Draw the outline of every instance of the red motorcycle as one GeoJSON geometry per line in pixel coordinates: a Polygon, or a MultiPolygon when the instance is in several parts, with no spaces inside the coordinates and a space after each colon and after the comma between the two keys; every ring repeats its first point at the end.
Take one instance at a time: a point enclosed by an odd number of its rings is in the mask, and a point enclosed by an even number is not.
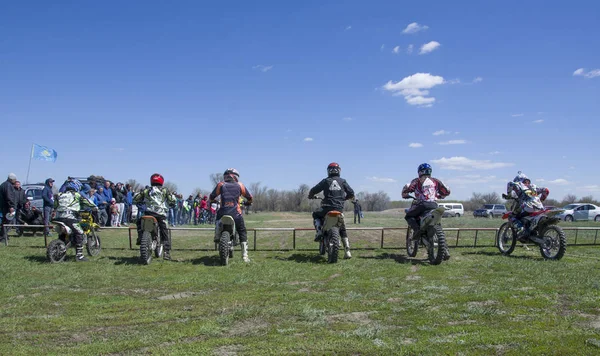
{"type": "MultiPolygon", "coordinates": [[[[502,219],[509,220],[502,224],[498,232],[496,239],[497,246],[500,252],[504,255],[510,255],[514,250],[517,240],[526,243],[533,243],[539,246],[542,257],[549,260],[560,260],[565,253],[567,244],[565,234],[561,227],[556,225],[560,220],[557,216],[561,214],[564,210],[557,210],[543,209],[520,219],[524,226],[525,231],[523,235],[519,237],[515,226],[512,221],[515,214],[511,211],[502,215],[502,219]]],[[[503,198],[507,200],[515,200],[514,198],[503,194],[503,198]]]]}

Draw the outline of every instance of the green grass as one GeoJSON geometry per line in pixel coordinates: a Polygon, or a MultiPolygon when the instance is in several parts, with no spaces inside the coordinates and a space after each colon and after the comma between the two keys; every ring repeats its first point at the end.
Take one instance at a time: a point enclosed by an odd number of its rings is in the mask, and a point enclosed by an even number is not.
{"type": "MultiPolygon", "coordinates": [[[[443,354],[522,355],[526,354],[597,355],[600,351],[593,340],[600,340],[600,247],[569,247],[564,258],[559,262],[543,261],[536,247],[517,248],[511,257],[501,257],[495,248],[452,248],[452,259],[439,266],[429,266],[421,252],[414,260],[406,257],[403,231],[386,231],[386,249],[378,249],[381,232],[350,231],[351,245],[370,249],[354,250],[352,259],[329,265],[317,253],[312,231],[298,232],[296,251],[250,251],[251,264],[242,263],[238,249],[229,267],[219,267],[210,232],[173,232],[173,261],[154,260],[150,266],[139,265],[137,250],[129,250],[126,231],[101,231],[103,252],[87,264],[75,264],[72,250],[63,264],[47,264],[42,237],[11,238],[9,247],[0,246],[0,293],[3,303],[0,313],[0,354],[275,354],[395,354],[418,355],[443,354]]],[[[248,227],[311,227],[308,214],[274,213],[250,215],[247,219],[248,227]]],[[[292,248],[291,232],[259,232],[257,239],[259,249],[292,248]]],[[[398,214],[368,213],[361,227],[405,227],[398,214]]],[[[445,227],[499,227],[501,220],[464,218],[442,220],[445,227]]],[[[466,246],[473,242],[473,235],[461,234],[459,245],[466,246]]],[[[561,226],[599,226],[593,223],[565,224],[561,226]]]]}

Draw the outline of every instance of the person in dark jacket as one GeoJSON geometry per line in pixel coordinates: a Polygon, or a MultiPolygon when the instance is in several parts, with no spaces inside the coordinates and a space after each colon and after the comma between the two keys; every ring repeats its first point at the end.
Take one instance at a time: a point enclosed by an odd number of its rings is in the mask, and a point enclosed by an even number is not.
{"type": "MultiPolygon", "coordinates": [[[[19,210],[19,212],[17,215],[17,220],[19,224],[24,225],[43,225],[43,214],[39,210],[35,208],[35,206],[32,207],[30,201],[26,201],[23,208],[19,210]]],[[[35,228],[33,231],[35,232],[35,228]]]]}
{"type": "Polygon", "coordinates": [[[360,221],[362,213],[362,208],[360,204],[359,205],[359,200],[354,200],[352,202],[354,206],[354,224],[356,224],[358,217],[358,224],[360,224],[360,221]]]}
{"type": "Polygon", "coordinates": [[[10,173],[6,181],[0,184],[0,211],[2,214],[2,225],[0,228],[0,242],[6,243],[8,239],[8,229],[4,224],[10,224],[16,214],[17,210],[17,204],[15,190],[14,185],[17,180],[15,173],[10,173]]]}
{"type": "MultiPolygon", "coordinates": [[[[220,195],[221,199],[221,207],[217,212],[216,220],[220,220],[225,215],[231,216],[235,222],[235,227],[241,244],[242,252],[242,257],[244,262],[249,262],[248,253],[248,249],[247,234],[243,217],[239,203],[240,195],[247,199],[247,204],[251,204],[253,198],[251,194],[242,183],[238,181],[239,177],[239,173],[235,168],[230,168],[225,171],[223,175],[223,181],[218,183],[212,192],[209,197],[210,201],[215,201],[220,195]]],[[[215,233],[215,241],[218,241],[218,237],[215,233]]]]}
{"type": "Polygon", "coordinates": [[[96,199],[98,208],[98,216],[99,224],[101,227],[106,225],[107,220],[108,222],[108,217],[107,208],[109,204],[109,201],[105,200],[107,199],[105,194],[104,193],[104,188],[100,187],[98,191],[95,194],[96,199]]]}
{"type": "Polygon", "coordinates": [[[53,184],[55,180],[51,178],[46,179],[44,189],[42,190],[43,208],[44,225],[45,225],[44,231],[45,235],[52,236],[49,229],[50,221],[54,205],[53,184]]]}
{"type": "MultiPolygon", "coordinates": [[[[315,241],[321,240],[321,228],[325,215],[331,211],[336,211],[343,212],[345,200],[350,200],[354,199],[354,192],[345,179],[340,177],[341,169],[338,163],[333,162],[328,165],[327,169],[328,177],[322,180],[310,190],[308,195],[309,199],[314,199],[316,194],[323,192],[324,196],[321,202],[321,208],[313,213],[314,224],[317,231],[315,241]]],[[[351,258],[349,242],[345,226],[340,227],[340,233],[345,252],[344,258],[351,258]]]]}

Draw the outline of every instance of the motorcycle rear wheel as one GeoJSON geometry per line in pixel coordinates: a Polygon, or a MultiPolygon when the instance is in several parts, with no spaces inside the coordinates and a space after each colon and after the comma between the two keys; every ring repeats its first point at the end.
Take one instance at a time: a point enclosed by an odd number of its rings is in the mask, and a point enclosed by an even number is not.
{"type": "Polygon", "coordinates": [[[542,257],[548,260],[560,260],[564,255],[566,251],[567,242],[566,241],[566,236],[563,230],[559,226],[555,225],[550,225],[545,228],[541,234],[544,240],[544,244],[540,246],[540,250],[542,257]]]}
{"type": "Polygon", "coordinates": [[[150,232],[146,231],[143,231],[140,246],[140,257],[142,261],[145,265],[149,265],[151,263],[152,259],[152,238],[150,232]]]}
{"type": "Polygon", "coordinates": [[[414,235],[414,231],[410,227],[407,232],[406,240],[406,244],[407,254],[410,257],[415,257],[417,254],[419,246],[419,238],[413,239],[414,235]]]}
{"type": "Polygon", "coordinates": [[[325,245],[328,255],[328,263],[337,263],[338,259],[338,254],[340,246],[340,233],[338,227],[334,227],[329,230],[329,234],[328,240],[325,245]]]}
{"type": "Polygon", "coordinates": [[[96,256],[100,254],[101,250],[101,243],[100,238],[93,229],[92,229],[87,237],[86,250],[87,248],[88,255],[92,256],[96,256]]]}
{"type": "Polygon", "coordinates": [[[439,265],[442,261],[445,254],[445,235],[441,226],[442,225],[437,225],[433,227],[435,232],[431,238],[431,242],[429,246],[427,251],[429,263],[432,265],[439,265]]]}
{"type": "Polygon", "coordinates": [[[496,238],[496,245],[501,254],[507,256],[511,254],[514,250],[516,245],[517,239],[517,234],[514,228],[507,222],[502,224],[498,231],[496,238]]]}
{"type": "Polygon", "coordinates": [[[67,248],[64,242],[59,239],[51,241],[48,245],[47,250],[47,254],[48,260],[52,263],[56,263],[63,262],[65,258],[67,252],[67,248]]]}
{"type": "Polygon", "coordinates": [[[227,266],[228,264],[230,246],[229,248],[230,238],[230,233],[226,231],[222,231],[219,243],[219,251],[220,261],[223,266],[227,266]]]}

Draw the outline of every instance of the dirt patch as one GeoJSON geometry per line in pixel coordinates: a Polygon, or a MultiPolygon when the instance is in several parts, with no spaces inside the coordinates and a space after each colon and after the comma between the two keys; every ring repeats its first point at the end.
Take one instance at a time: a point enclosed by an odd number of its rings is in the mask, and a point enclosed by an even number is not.
{"type": "Polygon", "coordinates": [[[403,301],[405,299],[401,298],[390,298],[386,300],[389,302],[395,303],[399,303],[403,301]]]}
{"type": "Polygon", "coordinates": [[[239,321],[234,324],[227,333],[228,336],[242,336],[254,334],[258,333],[260,331],[269,327],[269,324],[265,321],[261,319],[255,318],[239,321]]]}
{"type": "Polygon", "coordinates": [[[342,274],[337,273],[332,275],[327,279],[331,280],[342,276],[342,274]]]}
{"type": "Polygon", "coordinates": [[[372,321],[368,316],[376,312],[353,312],[349,313],[330,315],[325,318],[329,322],[349,322],[362,325],[370,324],[372,321]]]}
{"type": "Polygon", "coordinates": [[[302,288],[297,291],[299,292],[310,292],[310,289],[308,288],[302,288]]]}
{"type": "Polygon", "coordinates": [[[412,265],[410,270],[411,270],[412,273],[416,273],[418,270],[419,269],[417,265],[412,265]]]}
{"type": "Polygon", "coordinates": [[[158,297],[155,299],[161,300],[165,300],[180,299],[192,297],[200,295],[206,294],[206,292],[180,292],[182,293],[177,293],[158,297]]]}
{"type": "Polygon", "coordinates": [[[457,321],[452,321],[448,322],[448,325],[454,326],[455,325],[468,325],[476,323],[476,321],[474,320],[461,320],[457,321]]]}
{"type": "Polygon", "coordinates": [[[416,339],[406,338],[400,341],[401,344],[406,345],[414,344],[417,340],[416,339]]]}
{"type": "Polygon", "coordinates": [[[415,275],[414,275],[410,275],[406,277],[406,280],[409,281],[415,280],[419,280],[423,277],[415,275]]]}
{"type": "Polygon", "coordinates": [[[213,355],[220,356],[233,356],[237,355],[243,351],[243,346],[241,345],[225,345],[213,350],[213,355]]]}
{"type": "Polygon", "coordinates": [[[498,302],[491,300],[486,300],[488,301],[474,302],[470,302],[466,304],[470,307],[478,307],[489,306],[498,304],[498,302]]]}
{"type": "Polygon", "coordinates": [[[600,317],[596,317],[595,320],[591,321],[589,324],[592,328],[599,329],[600,329],[600,317]]]}

